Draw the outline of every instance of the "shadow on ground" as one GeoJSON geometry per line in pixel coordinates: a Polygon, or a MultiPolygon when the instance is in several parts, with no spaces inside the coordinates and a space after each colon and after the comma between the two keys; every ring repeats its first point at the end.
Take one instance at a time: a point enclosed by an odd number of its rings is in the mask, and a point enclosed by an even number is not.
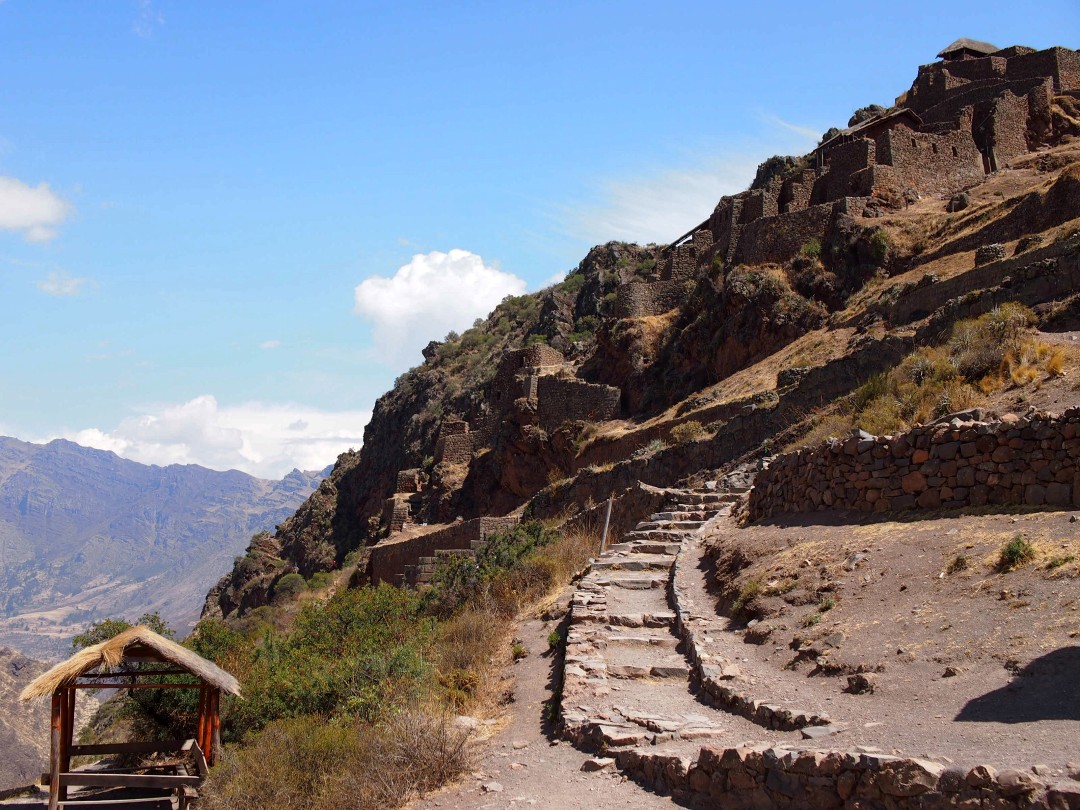
{"type": "Polygon", "coordinates": [[[1025,723],[1047,720],[1067,720],[1080,721],[1080,679],[1077,674],[1080,670],[1080,647],[1071,646],[1058,649],[1036,659],[1019,671],[1008,685],[975,698],[968,702],[955,717],[956,721],[971,722],[1025,723]]]}

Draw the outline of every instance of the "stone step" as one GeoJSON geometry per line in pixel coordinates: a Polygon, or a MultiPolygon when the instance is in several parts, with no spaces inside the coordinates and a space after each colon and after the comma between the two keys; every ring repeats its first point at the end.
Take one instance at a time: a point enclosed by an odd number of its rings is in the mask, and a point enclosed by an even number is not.
{"type": "Polygon", "coordinates": [[[686,535],[686,532],[680,531],[656,529],[646,530],[635,530],[624,535],[623,541],[660,541],[681,542],[686,535]]]}
{"type": "Polygon", "coordinates": [[[668,633],[661,635],[650,635],[645,633],[626,631],[614,631],[602,636],[609,645],[642,646],[654,649],[666,649],[674,652],[680,640],[668,633]]]}
{"type": "Polygon", "coordinates": [[[631,543],[618,543],[608,546],[608,552],[616,553],[635,554],[677,554],[680,547],[678,543],[666,543],[635,542],[631,543]]]}
{"type": "Polygon", "coordinates": [[[652,514],[649,518],[650,521],[665,522],[694,520],[699,521],[707,520],[709,516],[709,512],[704,510],[679,510],[663,511],[652,514]]]}
{"type": "Polygon", "coordinates": [[[608,576],[596,579],[596,583],[602,586],[616,587],[629,590],[647,590],[666,587],[667,577],[645,576],[608,576]]]}
{"type": "Polygon", "coordinates": [[[692,531],[701,527],[705,521],[699,520],[676,521],[674,520],[653,520],[640,523],[635,527],[635,531],[667,530],[692,531]]]}
{"type": "Polygon", "coordinates": [[[702,493],[690,492],[678,493],[676,497],[680,503],[697,505],[731,503],[740,500],[742,495],[746,490],[742,492],[731,491],[722,493],[714,492],[708,492],[702,493]]]}
{"type": "Polygon", "coordinates": [[[676,663],[659,663],[653,664],[645,663],[643,664],[628,664],[608,665],[607,670],[608,677],[619,679],[664,679],[669,678],[684,679],[689,677],[689,669],[687,665],[676,663]]]}
{"type": "Polygon", "coordinates": [[[675,620],[675,612],[667,611],[655,611],[651,613],[635,613],[605,614],[601,621],[612,627],[645,628],[654,628],[669,627],[673,625],[675,620]]]}
{"type": "Polygon", "coordinates": [[[674,564],[675,556],[663,555],[642,555],[631,557],[614,556],[610,557],[606,556],[593,563],[592,569],[597,571],[606,570],[641,571],[668,570],[674,564]]]}

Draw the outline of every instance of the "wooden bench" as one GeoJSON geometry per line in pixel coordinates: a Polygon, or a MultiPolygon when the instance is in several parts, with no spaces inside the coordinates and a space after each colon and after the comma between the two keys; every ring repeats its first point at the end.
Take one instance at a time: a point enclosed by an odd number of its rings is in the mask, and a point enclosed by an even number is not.
{"type": "MultiPolygon", "coordinates": [[[[114,805],[150,810],[161,808],[172,808],[172,796],[176,797],[180,809],[184,810],[198,795],[197,789],[205,779],[209,769],[204,753],[194,739],[149,742],[119,743],[71,746],[71,755],[110,755],[130,753],[173,753],[190,754],[194,762],[196,773],[191,775],[185,763],[145,766],[133,769],[109,768],[92,771],[76,771],[59,773],[58,780],[60,787],[140,788],[166,791],[166,795],[158,797],[87,799],[72,798],[60,801],[57,807],[102,807],[114,805]],[[137,773],[133,771],[151,771],[172,768],[176,773],[137,773]]],[[[43,784],[48,784],[48,775],[43,775],[43,784]]]]}

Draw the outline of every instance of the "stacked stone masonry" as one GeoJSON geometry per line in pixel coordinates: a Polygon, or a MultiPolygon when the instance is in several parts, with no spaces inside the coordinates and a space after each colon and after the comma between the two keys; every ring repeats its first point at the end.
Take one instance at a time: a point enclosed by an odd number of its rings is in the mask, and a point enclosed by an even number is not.
{"type": "Polygon", "coordinates": [[[484,517],[456,523],[446,528],[414,538],[381,543],[370,548],[369,574],[373,586],[383,582],[393,584],[416,585],[415,581],[410,582],[407,575],[415,570],[423,557],[435,557],[442,551],[474,552],[480,548],[493,533],[510,529],[518,523],[518,517],[484,517]]]}
{"type": "Polygon", "coordinates": [[[547,375],[539,378],[537,392],[539,426],[548,431],[554,431],[567,420],[607,421],[618,417],[620,406],[621,389],[605,385],[588,383],[578,379],[547,375]]]}
{"type": "MultiPolygon", "coordinates": [[[[898,102],[899,109],[851,128],[822,145],[815,153],[817,163],[780,181],[776,177],[765,186],[721,199],[707,223],[714,247],[709,251],[696,250],[697,259],[717,254],[724,262],[780,261],[795,255],[781,252],[792,240],[773,237],[771,248],[758,247],[759,241],[793,214],[847,198],[879,198],[897,202],[927,195],[946,196],[978,183],[985,174],[1005,167],[1008,162],[1038,147],[1046,132],[1053,95],[1080,90],[1080,52],[1057,47],[1039,52],[1016,46],[986,57],[922,65],[913,86],[898,102]]],[[[820,213],[800,225],[828,221],[820,213]]]]}
{"type": "Polygon", "coordinates": [[[953,420],[948,423],[920,427],[893,437],[861,433],[842,440],[833,438],[821,446],[778,457],[757,477],[750,498],[750,515],[755,520],[776,514],[838,509],[877,512],[1007,505],[1067,507],[1080,506],[1080,409],[1072,408],[1059,415],[1036,413],[1024,416],[1009,415],[992,423],[953,420]]]}
{"type": "Polygon", "coordinates": [[[633,282],[620,286],[617,291],[616,309],[621,318],[661,315],[679,306],[685,298],[685,282],[678,280],[663,280],[652,282],[633,282]]]}
{"type": "Polygon", "coordinates": [[[1050,810],[1073,810],[1080,807],[1080,783],[1065,781],[1048,785],[1030,771],[1012,770],[998,771],[984,764],[968,769],[945,766],[932,761],[873,753],[790,749],[763,745],[724,748],[705,746],[695,759],[637,749],[620,750],[613,753],[618,768],[642,784],[692,807],[755,810],[763,808],[817,808],[821,810],[866,808],[935,810],[939,808],[1046,808],[1050,810]]]}

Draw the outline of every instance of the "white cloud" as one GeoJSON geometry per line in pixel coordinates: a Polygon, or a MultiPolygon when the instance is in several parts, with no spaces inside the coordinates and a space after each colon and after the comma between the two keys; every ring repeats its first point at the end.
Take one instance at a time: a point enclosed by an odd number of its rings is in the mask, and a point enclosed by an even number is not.
{"type": "Polygon", "coordinates": [[[259,348],[263,350],[272,350],[278,348],[282,345],[282,341],[273,339],[264,341],[259,344],[259,348]]]}
{"type": "Polygon", "coordinates": [[[816,146],[824,130],[819,130],[812,127],[791,123],[772,113],[767,113],[762,116],[766,122],[774,126],[779,127],[795,134],[808,143],[805,145],[809,148],[816,146]]]}
{"type": "Polygon", "coordinates": [[[592,244],[603,243],[611,240],[668,243],[709,217],[720,197],[736,193],[746,188],[753,178],[760,158],[733,158],[721,160],[704,161],[700,165],[676,169],[667,169],[626,179],[602,181],[592,198],[567,205],[557,214],[570,234],[592,244]]]}
{"type": "Polygon", "coordinates": [[[523,294],[528,286],[523,279],[485,263],[480,256],[465,250],[453,249],[446,254],[438,251],[414,255],[410,263],[401,267],[392,278],[377,275],[369,277],[355,288],[355,312],[371,322],[376,348],[390,365],[400,365],[418,360],[419,350],[431,340],[440,339],[449,331],[467,329],[476,318],[488,314],[505,296],[523,294]]]}
{"type": "Polygon", "coordinates": [[[152,0],[137,0],[137,14],[132,26],[133,32],[141,38],[148,38],[152,36],[156,28],[164,24],[165,20],[164,15],[155,8],[152,0]]]}
{"type": "Polygon", "coordinates": [[[0,176],[0,229],[22,232],[27,240],[33,242],[48,241],[57,235],[56,227],[70,215],[71,207],[67,202],[53,192],[46,183],[33,187],[15,178],[0,176]]]}
{"type": "Polygon", "coordinates": [[[62,437],[83,445],[112,451],[123,457],[149,464],[197,464],[217,470],[238,469],[264,478],[279,478],[294,468],[310,470],[321,469],[333,461],[341,451],[361,446],[364,427],[371,416],[369,411],[326,411],[297,404],[252,402],[231,406],[220,406],[213,395],[203,395],[184,403],[157,406],[123,420],[113,431],[93,428],[63,433],[62,437]]]}
{"type": "Polygon", "coordinates": [[[90,280],[82,277],[74,277],[63,271],[52,271],[43,279],[35,283],[38,289],[48,295],[62,297],[78,296],[83,288],[90,280]]]}

